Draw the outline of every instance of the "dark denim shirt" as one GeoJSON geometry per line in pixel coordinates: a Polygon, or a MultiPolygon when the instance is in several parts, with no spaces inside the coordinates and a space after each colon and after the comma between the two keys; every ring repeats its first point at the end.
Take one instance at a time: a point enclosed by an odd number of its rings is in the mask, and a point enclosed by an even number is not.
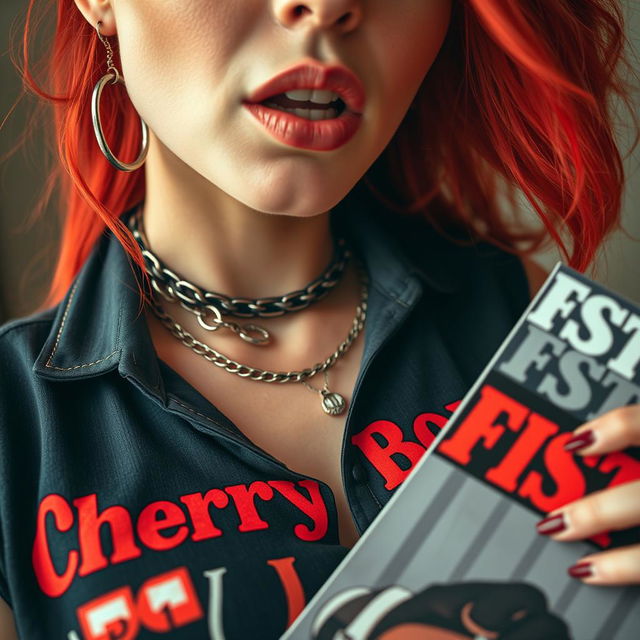
{"type": "MultiPolygon", "coordinates": [[[[0,594],[12,607],[20,636],[29,640],[157,638],[170,631],[173,638],[277,639],[349,550],[339,544],[335,501],[328,485],[296,472],[251,442],[241,430],[156,355],[139,303],[133,269],[118,241],[109,232],[102,237],[63,300],[57,307],[5,324],[0,330],[0,594]]],[[[364,353],[348,412],[342,451],[343,482],[357,530],[363,533],[407,475],[526,306],[529,298],[526,276],[519,259],[486,244],[460,247],[438,235],[423,220],[398,218],[370,200],[333,209],[332,224],[342,224],[367,267],[371,281],[364,353]]],[[[248,394],[260,382],[246,381],[248,394]]]]}

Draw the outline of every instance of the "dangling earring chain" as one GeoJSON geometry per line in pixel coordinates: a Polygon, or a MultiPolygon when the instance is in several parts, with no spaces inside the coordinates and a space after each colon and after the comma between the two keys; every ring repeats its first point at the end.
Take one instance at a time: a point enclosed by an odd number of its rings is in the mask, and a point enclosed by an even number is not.
{"type": "Polygon", "coordinates": [[[97,21],[97,33],[99,38],[103,43],[107,50],[107,72],[112,71],[115,77],[111,84],[115,84],[121,80],[121,76],[117,69],[113,64],[113,51],[110,44],[106,38],[100,33],[100,28],[103,24],[102,21],[97,21]]]}

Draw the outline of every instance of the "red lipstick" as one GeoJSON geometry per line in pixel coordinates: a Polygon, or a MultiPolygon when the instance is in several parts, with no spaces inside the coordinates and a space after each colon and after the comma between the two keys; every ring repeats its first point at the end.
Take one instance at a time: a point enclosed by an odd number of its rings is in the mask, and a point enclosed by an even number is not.
{"type": "Polygon", "coordinates": [[[284,71],[256,89],[243,103],[248,110],[267,130],[273,137],[285,144],[300,148],[316,150],[333,150],[345,144],[356,132],[360,125],[365,101],[365,93],[362,83],[355,74],[342,65],[327,66],[310,59],[284,71]],[[338,116],[322,120],[313,120],[261,103],[282,93],[298,89],[314,89],[331,91],[337,94],[345,107],[338,116]]]}

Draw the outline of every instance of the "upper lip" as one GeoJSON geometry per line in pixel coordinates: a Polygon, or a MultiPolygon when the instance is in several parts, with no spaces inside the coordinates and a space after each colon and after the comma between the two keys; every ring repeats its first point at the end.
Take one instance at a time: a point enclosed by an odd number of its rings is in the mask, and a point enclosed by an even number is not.
{"type": "Polygon", "coordinates": [[[341,65],[325,65],[316,61],[310,60],[295,65],[278,74],[259,87],[248,97],[247,101],[253,103],[261,102],[270,97],[295,89],[317,89],[334,91],[344,101],[348,109],[356,113],[361,113],[364,107],[365,99],[365,93],[363,85],[359,78],[347,68],[341,65]]]}

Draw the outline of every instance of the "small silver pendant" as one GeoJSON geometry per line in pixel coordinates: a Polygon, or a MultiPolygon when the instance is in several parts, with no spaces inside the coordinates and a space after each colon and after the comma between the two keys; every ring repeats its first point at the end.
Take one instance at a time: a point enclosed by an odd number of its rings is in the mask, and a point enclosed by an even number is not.
{"type": "Polygon", "coordinates": [[[321,390],[322,398],[322,407],[325,413],[329,415],[336,416],[342,414],[346,407],[346,403],[344,397],[337,393],[326,390],[321,390]]]}

